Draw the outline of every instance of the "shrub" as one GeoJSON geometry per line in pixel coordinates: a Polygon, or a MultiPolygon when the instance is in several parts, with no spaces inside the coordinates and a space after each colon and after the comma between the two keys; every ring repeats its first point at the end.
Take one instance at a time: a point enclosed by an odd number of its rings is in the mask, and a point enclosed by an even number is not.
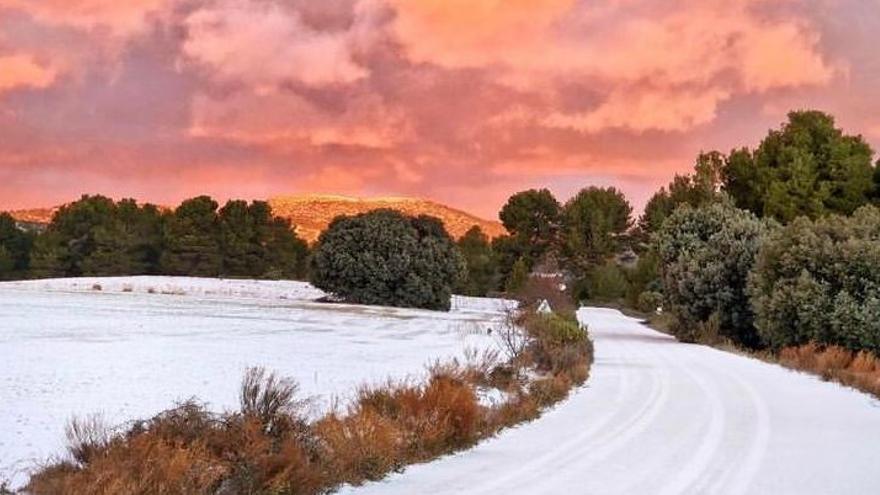
{"type": "Polygon", "coordinates": [[[726,202],[721,202],[696,209],[686,205],[678,208],[664,223],[657,237],[657,249],[660,257],[665,307],[675,317],[674,334],[682,341],[696,341],[701,328],[716,312],[721,335],[740,345],[753,348],[760,346],[760,339],[754,328],[752,312],[746,288],[748,276],[758,250],[766,235],[767,227],[752,214],[734,207],[726,202]]]}
{"type": "Polygon", "coordinates": [[[606,261],[606,262],[592,269],[588,278],[588,289],[589,299],[600,301],[617,301],[621,299],[626,295],[629,285],[624,271],[613,261],[606,261]]]}
{"type": "Polygon", "coordinates": [[[779,353],[779,362],[786,367],[818,374],[827,380],[833,380],[874,395],[880,397],[880,360],[874,355],[866,351],[855,352],[838,346],[821,346],[814,343],[810,343],[800,346],[783,348],[779,353]]]}
{"type": "Polygon", "coordinates": [[[451,291],[464,272],[464,262],[457,248],[439,220],[425,216],[413,218],[392,210],[376,210],[351,217],[343,216],[336,218],[320,236],[312,263],[312,283],[342,300],[354,303],[446,310],[450,308],[451,291]]]}
{"type": "Polygon", "coordinates": [[[756,316],[756,324],[764,340],[775,349],[800,345],[813,341],[823,344],[838,345],[854,350],[880,351],[880,269],[880,210],[874,207],[863,207],[851,217],[832,216],[814,221],[801,218],[771,236],[760,251],[749,287],[756,316]]]}
{"type": "Polygon", "coordinates": [[[663,300],[663,296],[661,293],[653,291],[645,291],[638,295],[637,308],[638,310],[646,313],[654,313],[662,304],[663,300]]]}

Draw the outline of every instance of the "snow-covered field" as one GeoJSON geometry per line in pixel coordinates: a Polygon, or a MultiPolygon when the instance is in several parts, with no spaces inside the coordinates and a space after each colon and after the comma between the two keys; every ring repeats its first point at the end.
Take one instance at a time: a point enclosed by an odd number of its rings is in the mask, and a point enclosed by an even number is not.
{"type": "Polygon", "coordinates": [[[582,309],[578,317],[589,326],[596,348],[596,359],[588,385],[539,420],[505,432],[468,451],[427,464],[414,466],[383,481],[341,491],[349,495],[407,495],[416,493],[485,495],[496,494],[631,494],[635,495],[710,494],[831,494],[866,495],[880,493],[880,402],[866,395],[770,364],[704,347],[680,343],[610,309],[582,309]]]}
{"type": "Polygon", "coordinates": [[[297,380],[303,396],[313,396],[316,410],[326,407],[334,396],[345,400],[359,385],[392,379],[422,378],[427,363],[462,356],[467,348],[481,350],[497,345],[486,330],[499,322],[506,302],[498,300],[455,297],[451,313],[402,309],[314,303],[323,293],[305,283],[157,277],[131,277],[127,278],[71,279],[0,283],[0,479],[23,480],[23,471],[39,461],[63,451],[64,426],[73,415],[102,414],[111,425],[149,416],[193,396],[219,410],[235,407],[241,375],[248,366],[261,366],[297,380]]]}

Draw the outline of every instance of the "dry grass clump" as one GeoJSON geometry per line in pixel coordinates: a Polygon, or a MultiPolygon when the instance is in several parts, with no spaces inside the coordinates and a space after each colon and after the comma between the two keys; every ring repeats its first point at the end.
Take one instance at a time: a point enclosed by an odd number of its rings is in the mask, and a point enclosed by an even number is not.
{"type": "Polygon", "coordinates": [[[780,351],[779,361],[782,365],[794,369],[814,373],[823,377],[874,395],[880,398],[880,358],[867,351],[854,352],[839,346],[822,346],[814,343],[810,343],[801,346],[784,348],[780,351]]]}
{"type": "Polygon", "coordinates": [[[498,353],[468,354],[464,362],[438,363],[429,368],[429,380],[423,384],[395,383],[362,388],[344,411],[335,410],[312,422],[305,420],[304,402],[296,400],[297,384],[256,368],[247,371],[241,384],[239,411],[215,415],[196,402],[187,402],[145,421],[136,422],[124,432],[113,433],[95,417],[72,422],[68,430],[71,459],[47,466],[32,477],[26,490],[34,495],[202,494],[206,495],[271,494],[306,495],[328,493],[344,483],[357,484],[378,479],[406,465],[427,460],[468,447],[506,427],[538,417],[543,409],[565,398],[572,386],[586,380],[592,357],[592,345],[575,320],[557,315],[535,315],[532,311],[519,319],[527,342],[521,357],[499,364],[498,353]],[[496,387],[510,398],[496,405],[482,405],[478,398],[477,389],[496,387]],[[537,380],[524,379],[527,374],[538,375],[537,380]]]}

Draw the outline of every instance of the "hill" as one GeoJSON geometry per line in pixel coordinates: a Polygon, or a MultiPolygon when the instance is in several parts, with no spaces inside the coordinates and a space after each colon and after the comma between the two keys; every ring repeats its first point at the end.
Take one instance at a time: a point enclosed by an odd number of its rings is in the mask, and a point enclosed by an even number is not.
{"type": "Polygon", "coordinates": [[[310,242],[315,241],[319,235],[337,215],[354,215],[380,208],[390,208],[409,215],[430,215],[441,219],[452,236],[458,238],[462,236],[473,226],[479,226],[491,239],[506,234],[506,230],[499,222],[489,221],[439,203],[427,200],[414,198],[356,198],[340,196],[318,195],[299,195],[272,198],[268,200],[276,215],[288,218],[296,225],[299,235],[310,242]]]}
{"type": "MultiPolygon", "coordinates": [[[[483,219],[470,214],[433,201],[414,198],[355,198],[342,196],[320,195],[297,195],[272,198],[268,200],[275,214],[289,219],[296,226],[299,236],[313,243],[335,217],[341,215],[354,215],[379,208],[391,208],[409,215],[425,214],[440,218],[452,236],[458,238],[464,235],[472,226],[478,225],[491,239],[506,234],[504,227],[498,222],[483,219]]],[[[38,226],[48,224],[58,207],[21,210],[11,212],[12,216],[23,224],[38,226]]]]}

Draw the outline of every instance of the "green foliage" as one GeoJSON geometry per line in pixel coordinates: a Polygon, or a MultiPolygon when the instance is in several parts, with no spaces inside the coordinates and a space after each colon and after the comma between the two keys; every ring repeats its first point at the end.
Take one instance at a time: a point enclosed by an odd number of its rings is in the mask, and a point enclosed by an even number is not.
{"type": "Polygon", "coordinates": [[[594,301],[617,301],[621,299],[626,295],[629,285],[624,271],[614,261],[607,261],[591,270],[587,279],[587,298],[594,301]]]}
{"type": "Polygon", "coordinates": [[[534,320],[527,325],[531,332],[540,334],[541,338],[555,345],[566,345],[587,341],[587,334],[579,325],[577,321],[573,318],[562,316],[555,313],[537,314],[533,316],[534,320]]]}
{"type": "Polygon", "coordinates": [[[166,248],[161,257],[161,268],[164,273],[176,275],[215,277],[222,273],[224,260],[222,251],[219,218],[217,213],[218,203],[206,195],[184,201],[166,221],[164,233],[166,248]]]}
{"type": "Polygon", "coordinates": [[[855,350],[863,349],[880,352],[880,237],[880,210],[869,205],[860,209],[851,217],[833,216],[812,221],[802,217],[773,234],[761,249],[750,283],[750,291],[756,316],[756,324],[764,340],[774,348],[803,344],[812,341],[824,344],[840,345],[855,350]]]}
{"type": "Polygon", "coordinates": [[[530,267],[538,259],[556,242],[560,225],[560,205],[549,190],[545,189],[537,190],[534,189],[513,194],[498,215],[503,224],[511,234],[512,241],[530,267]]]}
{"type": "Polygon", "coordinates": [[[30,257],[33,241],[32,235],[19,229],[14,219],[8,213],[0,213],[0,280],[19,278],[28,270],[30,263],[30,257]]]}
{"type": "Polygon", "coordinates": [[[272,278],[301,278],[305,276],[308,247],[305,242],[297,237],[288,219],[274,217],[268,203],[261,201],[254,201],[250,204],[239,200],[228,201],[218,213],[220,244],[222,255],[222,275],[233,277],[272,278]]]}
{"type": "Polygon", "coordinates": [[[509,294],[515,294],[521,290],[526,284],[529,278],[529,268],[524,258],[519,258],[514,264],[505,284],[505,291],[509,294]]]}
{"type": "Polygon", "coordinates": [[[645,234],[651,234],[659,231],[665,221],[675,210],[679,206],[685,204],[695,207],[699,207],[717,200],[717,192],[721,179],[721,175],[725,162],[724,157],[718,152],[700,153],[697,159],[693,175],[676,175],[671,183],[666,187],[661,189],[650,198],[639,221],[639,229],[645,234]]]}
{"type": "Polygon", "coordinates": [[[449,310],[451,291],[465,271],[465,262],[439,220],[425,216],[411,218],[393,210],[382,209],[351,217],[347,216],[337,217],[320,236],[312,262],[312,284],[346,301],[355,303],[449,310]]]}
{"type": "Polygon", "coordinates": [[[562,214],[563,233],[562,238],[563,251],[570,266],[582,272],[587,271],[614,253],[620,246],[619,237],[630,228],[632,208],[622,193],[613,187],[601,188],[591,186],[583,189],[565,204],[562,214]]]}
{"type": "Polygon", "coordinates": [[[869,201],[874,190],[872,157],[873,151],[861,136],[846,135],[836,127],[833,116],[817,111],[799,111],[789,113],[788,120],[779,130],[772,130],[753,153],[745,149],[734,151],[728,159],[722,173],[725,191],[731,196],[739,207],[747,209],[761,216],[772,217],[787,223],[802,215],[814,218],[833,213],[850,214],[869,201]]]}
{"type": "Polygon", "coordinates": [[[31,265],[31,275],[39,277],[54,276],[77,276],[84,275],[107,276],[156,273],[162,240],[161,233],[162,219],[158,209],[151,205],[140,206],[133,200],[123,200],[118,203],[104,196],[84,196],[79,200],[60,208],[43,234],[39,235],[34,244],[31,265]]]}
{"type": "Polygon", "coordinates": [[[639,294],[637,299],[636,308],[645,313],[653,313],[662,305],[663,299],[662,293],[654,291],[644,291],[639,294]]]}
{"type": "Polygon", "coordinates": [[[115,276],[157,273],[159,258],[162,247],[162,216],[157,207],[150,205],[138,206],[134,200],[126,199],[114,205],[111,218],[93,227],[90,233],[93,243],[91,251],[79,262],[80,271],[83,275],[106,276],[115,276]]]}
{"type": "MultiPolygon", "coordinates": [[[[628,287],[626,297],[626,303],[633,307],[641,308],[640,298],[643,293],[660,293],[662,290],[662,283],[660,277],[659,257],[655,249],[647,249],[639,258],[635,266],[625,270],[628,283],[628,287]]],[[[653,311],[659,304],[652,309],[653,311]]]]}
{"type": "Polygon", "coordinates": [[[459,281],[457,292],[464,295],[475,296],[485,296],[495,288],[495,274],[496,270],[494,253],[487,237],[477,225],[470,229],[458,240],[457,244],[467,267],[467,274],[459,281]]]}
{"type": "Polygon", "coordinates": [[[683,341],[695,341],[713,314],[717,313],[721,334],[736,343],[748,347],[758,347],[761,343],[753,324],[753,316],[746,289],[748,275],[768,228],[752,214],[721,201],[698,209],[685,205],[678,208],[664,224],[657,236],[657,250],[660,261],[665,307],[676,318],[675,333],[683,341]]]}

